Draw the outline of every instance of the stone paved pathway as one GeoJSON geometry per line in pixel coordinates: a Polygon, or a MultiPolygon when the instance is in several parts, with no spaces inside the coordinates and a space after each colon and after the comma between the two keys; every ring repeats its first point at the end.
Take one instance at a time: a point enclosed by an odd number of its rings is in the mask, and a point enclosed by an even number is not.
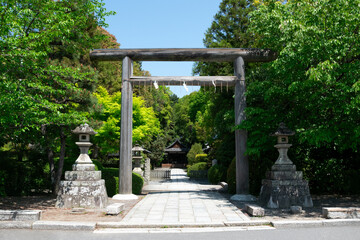
{"type": "Polygon", "coordinates": [[[125,222],[138,224],[143,223],[147,224],[152,223],[215,223],[232,222],[246,221],[251,220],[245,215],[230,202],[217,192],[208,190],[216,190],[220,186],[208,185],[204,185],[190,181],[183,169],[171,169],[171,180],[156,184],[147,185],[144,190],[152,191],[130,211],[122,221],[125,222]]]}

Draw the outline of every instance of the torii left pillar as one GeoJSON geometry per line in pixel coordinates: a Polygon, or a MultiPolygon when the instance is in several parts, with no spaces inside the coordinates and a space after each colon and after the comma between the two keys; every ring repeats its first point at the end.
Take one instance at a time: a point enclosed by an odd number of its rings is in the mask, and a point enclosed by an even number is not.
{"type": "Polygon", "coordinates": [[[133,95],[133,91],[131,82],[129,81],[132,75],[133,69],[133,65],[132,60],[128,57],[124,57],[122,64],[122,83],[121,100],[122,104],[121,109],[121,122],[120,145],[120,151],[119,174],[119,194],[114,195],[112,199],[125,200],[135,200],[139,198],[136,195],[132,194],[132,117],[133,101],[132,99],[133,95]]]}
{"type": "MultiPolygon", "coordinates": [[[[255,197],[249,194],[249,169],[248,158],[246,153],[247,137],[247,130],[242,130],[236,129],[235,132],[236,145],[235,149],[236,157],[236,195],[231,196],[231,200],[247,202],[256,201],[255,197]]],[[[238,57],[234,62],[234,75],[236,76],[235,91],[235,126],[241,124],[245,119],[246,98],[245,69],[245,65],[244,61],[242,57],[238,57]]]]}

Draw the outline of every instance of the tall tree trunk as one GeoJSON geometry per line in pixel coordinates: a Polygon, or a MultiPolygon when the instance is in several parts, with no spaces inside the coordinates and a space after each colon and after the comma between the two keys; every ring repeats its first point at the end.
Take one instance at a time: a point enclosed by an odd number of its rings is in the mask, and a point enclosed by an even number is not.
{"type": "Polygon", "coordinates": [[[54,157],[54,153],[49,142],[47,130],[47,125],[45,124],[43,124],[41,128],[41,130],[45,140],[47,156],[50,169],[50,173],[51,181],[52,186],[54,186],[55,180],[55,166],[54,157]]]}
{"type": "Polygon", "coordinates": [[[57,194],[59,190],[59,186],[61,179],[63,168],[65,155],[66,141],[66,136],[64,133],[64,126],[61,126],[60,129],[60,140],[61,144],[60,149],[60,154],[59,159],[58,166],[55,178],[54,189],[54,194],[57,194]]]}

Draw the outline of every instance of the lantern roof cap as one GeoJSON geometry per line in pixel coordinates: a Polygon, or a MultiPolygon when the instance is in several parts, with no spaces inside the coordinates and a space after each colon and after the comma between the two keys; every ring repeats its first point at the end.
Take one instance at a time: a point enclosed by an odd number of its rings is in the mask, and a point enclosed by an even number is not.
{"type": "Polygon", "coordinates": [[[132,148],[132,151],[144,151],[146,150],[137,144],[132,148]]]}
{"type": "Polygon", "coordinates": [[[96,132],[86,123],[84,123],[77,127],[73,130],[71,131],[75,134],[85,134],[94,135],[98,133],[96,132]]]}
{"type": "Polygon", "coordinates": [[[279,125],[278,129],[273,133],[272,132],[271,136],[290,136],[295,135],[295,132],[291,130],[287,127],[286,127],[285,123],[281,122],[279,125]]]}

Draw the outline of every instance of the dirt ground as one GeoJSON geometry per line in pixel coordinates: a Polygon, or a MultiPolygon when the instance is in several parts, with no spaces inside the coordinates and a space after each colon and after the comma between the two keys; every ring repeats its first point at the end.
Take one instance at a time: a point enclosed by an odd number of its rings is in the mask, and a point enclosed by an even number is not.
{"type": "MultiPolygon", "coordinates": [[[[70,209],[59,209],[55,207],[56,198],[51,195],[43,195],[41,196],[11,197],[0,197],[0,210],[42,210],[41,220],[54,221],[70,221],[93,222],[114,222],[122,220],[126,214],[146,195],[139,195],[139,199],[136,201],[120,201],[109,198],[109,203],[121,202],[125,203],[125,210],[116,216],[105,215],[106,209],[94,210],[88,209],[83,213],[75,213],[70,209]]],[[[322,207],[360,207],[360,195],[345,196],[339,195],[322,195],[318,196],[314,195],[313,198],[314,207],[304,209],[304,212],[300,214],[292,214],[287,210],[278,210],[266,209],[264,219],[272,220],[291,219],[297,220],[302,219],[322,219],[321,215],[322,207]]],[[[238,208],[243,209],[244,205],[233,202],[238,208]]],[[[229,199],[231,195],[223,194],[223,196],[229,199]]]]}
{"type": "MultiPolygon", "coordinates": [[[[322,219],[322,207],[355,207],[360,208],[360,195],[352,195],[348,196],[340,195],[312,195],[313,205],[315,205],[311,208],[304,208],[302,213],[298,214],[291,214],[289,209],[265,209],[265,217],[260,219],[275,220],[280,220],[284,219],[291,220],[311,220],[322,219]]],[[[240,204],[232,201],[233,204],[244,211],[244,204],[240,204]]],[[[259,219],[258,217],[254,217],[251,219],[259,219]]]]}
{"type": "Polygon", "coordinates": [[[106,222],[114,222],[122,220],[127,213],[131,210],[134,205],[142,199],[146,195],[138,195],[139,199],[136,201],[124,201],[116,200],[109,198],[109,203],[125,203],[125,208],[120,214],[116,216],[106,215],[106,209],[86,209],[85,212],[79,213],[80,212],[75,212],[71,209],[60,209],[55,207],[56,197],[52,195],[44,195],[40,196],[35,196],[13,197],[0,197],[0,210],[42,210],[41,220],[50,221],[70,221],[93,222],[97,222],[101,221],[106,222]]]}

